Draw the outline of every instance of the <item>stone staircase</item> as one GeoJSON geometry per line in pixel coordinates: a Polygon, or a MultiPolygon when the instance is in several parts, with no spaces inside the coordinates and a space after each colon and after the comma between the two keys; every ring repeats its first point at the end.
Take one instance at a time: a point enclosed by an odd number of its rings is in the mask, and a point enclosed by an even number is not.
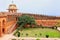
{"type": "Polygon", "coordinates": [[[17,27],[17,26],[16,22],[8,31],[8,34],[12,33],[17,27]]]}

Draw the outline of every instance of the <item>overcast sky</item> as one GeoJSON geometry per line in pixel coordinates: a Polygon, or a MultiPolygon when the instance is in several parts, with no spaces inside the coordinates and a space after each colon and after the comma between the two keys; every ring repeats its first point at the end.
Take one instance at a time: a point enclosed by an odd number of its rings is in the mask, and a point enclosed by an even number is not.
{"type": "MultiPolygon", "coordinates": [[[[30,13],[40,14],[49,15],[56,16],[60,16],[60,0],[13,0],[14,2],[14,4],[16,4],[18,9],[20,10],[18,10],[19,12],[30,13]]],[[[5,9],[8,9],[9,4],[13,3],[12,2],[12,0],[0,0],[0,12],[3,11],[8,11],[5,9]]]]}

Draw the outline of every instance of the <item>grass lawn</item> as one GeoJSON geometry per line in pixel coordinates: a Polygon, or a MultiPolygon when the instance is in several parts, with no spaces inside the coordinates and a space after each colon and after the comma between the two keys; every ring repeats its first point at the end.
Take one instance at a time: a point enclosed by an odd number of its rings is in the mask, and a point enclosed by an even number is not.
{"type": "Polygon", "coordinates": [[[60,32],[54,29],[47,28],[41,29],[43,28],[26,28],[21,31],[20,32],[20,36],[23,37],[38,37],[45,38],[47,34],[48,36],[49,34],[49,38],[60,38],[60,32]]]}

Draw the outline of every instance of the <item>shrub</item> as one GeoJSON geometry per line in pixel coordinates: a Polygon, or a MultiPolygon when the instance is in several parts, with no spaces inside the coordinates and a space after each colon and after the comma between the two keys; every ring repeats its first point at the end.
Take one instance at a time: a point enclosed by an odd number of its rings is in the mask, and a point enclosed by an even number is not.
{"type": "Polygon", "coordinates": [[[16,30],[13,35],[17,35],[15,34],[19,31],[17,30],[16,30]]]}
{"type": "Polygon", "coordinates": [[[28,33],[26,33],[26,36],[28,36],[28,33]]]}
{"type": "Polygon", "coordinates": [[[23,33],[22,34],[23,36],[23,33]]]}
{"type": "Polygon", "coordinates": [[[40,37],[42,35],[40,32],[40,37]]]}
{"type": "Polygon", "coordinates": [[[42,29],[44,28],[43,26],[42,29]]]}
{"type": "Polygon", "coordinates": [[[17,37],[20,37],[20,32],[18,31],[16,31],[13,35],[17,37]]]}
{"type": "Polygon", "coordinates": [[[16,34],[20,31],[16,30],[13,35],[16,36],[18,35],[16,34]]]}
{"type": "Polygon", "coordinates": [[[50,35],[46,35],[46,38],[50,37],[48,36],[50,35]]]}
{"type": "Polygon", "coordinates": [[[41,40],[37,38],[36,40],[41,40]]]}
{"type": "Polygon", "coordinates": [[[51,28],[54,29],[54,27],[51,28]]]}
{"type": "Polygon", "coordinates": [[[37,36],[37,34],[34,35],[37,36]]]}
{"type": "Polygon", "coordinates": [[[18,37],[20,37],[20,32],[18,32],[18,37]]]}

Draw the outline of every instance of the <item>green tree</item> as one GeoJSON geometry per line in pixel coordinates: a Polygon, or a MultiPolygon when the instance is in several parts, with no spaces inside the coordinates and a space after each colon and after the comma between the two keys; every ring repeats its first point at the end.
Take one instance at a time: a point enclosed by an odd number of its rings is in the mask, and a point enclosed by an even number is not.
{"type": "Polygon", "coordinates": [[[31,26],[37,24],[35,23],[35,19],[33,17],[26,15],[21,15],[23,16],[18,17],[18,22],[17,22],[20,28],[25,27],[25,25],[30,25],[30,27],[33,27],[31,26]]]}

